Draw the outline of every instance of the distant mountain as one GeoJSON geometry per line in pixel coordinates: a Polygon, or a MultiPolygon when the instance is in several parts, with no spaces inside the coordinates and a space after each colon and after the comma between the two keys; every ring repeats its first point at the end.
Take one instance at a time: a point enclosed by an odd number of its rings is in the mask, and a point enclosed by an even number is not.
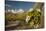
{"type": "Polygon", "coordinates": [[[16,13],[23,13],[25,11],[23,9],[15,10],[17,9],[13,10],[14,9],[10,10],[6,10],[5,12],[9,12],[16,13]]]}
{"type": "Polygon", "coordinates": [[[20,9],[16,12],[19,13],[23,13],[25,11],[21,9],[20,9]]]}

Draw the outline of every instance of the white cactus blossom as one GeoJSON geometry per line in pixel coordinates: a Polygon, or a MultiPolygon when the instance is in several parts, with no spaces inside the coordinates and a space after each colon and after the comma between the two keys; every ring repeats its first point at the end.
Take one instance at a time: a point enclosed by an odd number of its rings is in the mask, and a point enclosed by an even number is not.
{"type": "Polygon", "coordinates": [[[34,26],[34,28],[38,28],[40,26],[38,24],[34,26]]]}
{"type": "Polygon", "coordinates": [[[40,12],[42,11],[39,9],[35,9],[40,12]]]}
{"type": "Polygon", "coordinates": [[[25,22],[26,20],[27,24],[30,19],[30,16],[27,15],[26,18],[25,22]]]}

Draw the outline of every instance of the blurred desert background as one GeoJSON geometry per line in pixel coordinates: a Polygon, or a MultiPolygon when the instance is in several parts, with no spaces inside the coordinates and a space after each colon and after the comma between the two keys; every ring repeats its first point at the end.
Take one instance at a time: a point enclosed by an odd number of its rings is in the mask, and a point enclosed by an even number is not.
{"type": "Polygon", "coordinates": [[[5,28],[6,30],[15,30],[15,29],[37,29],[38,28],[39,29],[39,28],[44,28],[44,3],[41,3],[41,2],[17,2],[15,1],[15,2],[12,2],[12,1],[7,1],[5,4],[7,5],[5,6],[5,28]],[[32,6],[31,9],[30,6],[32,6]],[[14,8],[17,8],[17,9],[14,9],[14,8]],[[12,5],[12,7],[10,5],[12,5]],[[27,8],[27,7],[29,7],[27,8]],[[23,10],[23,9],[25,9],[23,10]],[[25,5],[24,4],[25,4],[25,5]],[[31,4],[31,5],[30,4],[31,4]],[[17,5],[17,6],[16,5],[17,5]],[[21,6],[22,5],[22,6],[21,6]],[[16,6],[16,7],[15,6],[16,6]],[[28,8],[29,8],[29,9],[28,8]]]}

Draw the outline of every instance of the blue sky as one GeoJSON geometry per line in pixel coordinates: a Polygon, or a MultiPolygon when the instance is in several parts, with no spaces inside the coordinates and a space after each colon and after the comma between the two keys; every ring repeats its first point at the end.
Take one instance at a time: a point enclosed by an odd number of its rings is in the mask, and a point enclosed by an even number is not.
{"type": "Polygon", "coordinates": [[[19,9],[28,10],[33,7],[33,4],[34,6],[35,2],[30,2],[18,1],[6,1],[5,4],[6,10],[11,9],[17,9],[18,10],[19,9]]]}

